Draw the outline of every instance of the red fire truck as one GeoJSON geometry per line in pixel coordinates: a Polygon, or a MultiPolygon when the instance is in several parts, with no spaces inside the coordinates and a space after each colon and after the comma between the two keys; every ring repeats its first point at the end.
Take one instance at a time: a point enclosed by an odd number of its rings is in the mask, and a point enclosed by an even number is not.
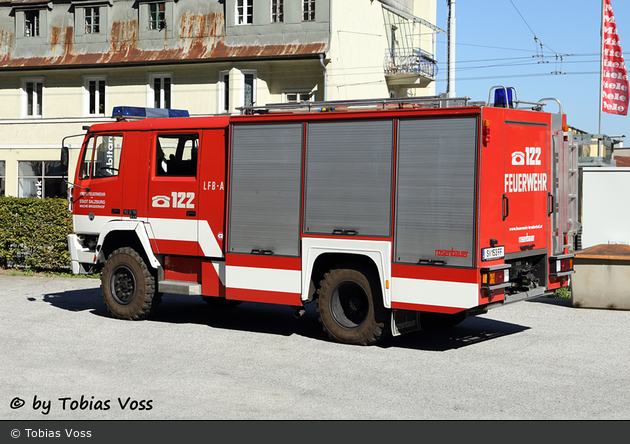
{"type": "MultiPolygon", "coordinates": [[[[112,316],[124,319],[147,319],[164,293],[202,296],[212,306],[225,306],[250,301],[289,305],[300,315],[307,303],[315,302],[322,327],[334,341],[366,345],[438,322],[452,324],[507,303],[546,295],[568,284],[573,269],[572,238],[576,230],[577,152],[558,101],[558,114],[541,110],[552,98],[530,103],[519,101],[513,88],[493,87],[488,103],[438,97],[273,105],[243,108],[240,116],[185,117],[186,111],[115,107],[116,122],[91,125],[84,136],[69,197],[75,232],[68,240],[74,274],[101,271],[102,295],[112,316]]],[[[63,147],[62,164],[68,165],[68,147],[63,147]]]]}

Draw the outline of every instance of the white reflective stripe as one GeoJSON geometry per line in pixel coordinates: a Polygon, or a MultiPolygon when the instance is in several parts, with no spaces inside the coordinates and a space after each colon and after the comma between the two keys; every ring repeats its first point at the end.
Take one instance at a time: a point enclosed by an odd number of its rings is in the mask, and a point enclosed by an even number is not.
{"type": "Polygon", "coordinates": [[[280,292],[291,293],[301,293],[301,272],[298,270],[290,270],[259,268],[232,266],[226,265],[226,287],[231,288],[280,292]]]}
{"type": "Polygon", "coordinates": [[[149,220],[154,239],[159,240],[187,241],[194,242],[198,242],[201,248],[203,255],[207,257],[223,257],[223,253],[209,224],[206,220],[183,219],[150,218],[149,220]]]}
{"type": "Polygon", "coordinates": [[[107,224],[113,221],[119,221],[123,218],[108,216],[94,216],[91,221],[89,215],[73,215],[73,222],[74,232],[80,234],[90,234],[99,235],[107,224]]]}
{"type": "Polygon", "coordinates": [[[209,224],[207,220],[199,220],[199,239],[198,241],[204,256],[209,257],[223,257],[223,253],[209,224]]]}
{"type": "Polygon", "coordinates": [[[470,308],[479,305],[479,289],[477,284],[428,280],[403,278],[399,278],[393,277],[391,285],[392,298],[392,302],[427,305],[461,308],[470,308]]]}
{"type": "Polygon", "coordinates": [[[197,219],[175,219],[153,218],[149,218],[149,222],[156,240],[162,240],[187,241],[197,242],[197,219]]]}
{"type": "Polygon", "coordinates": [[[160,263],[155,256],[152,249],[146,228],[148,224],[143,222],[137,224],[135,231],[146,253],[152,267],[157,269],[160,265],[160,263]]]}

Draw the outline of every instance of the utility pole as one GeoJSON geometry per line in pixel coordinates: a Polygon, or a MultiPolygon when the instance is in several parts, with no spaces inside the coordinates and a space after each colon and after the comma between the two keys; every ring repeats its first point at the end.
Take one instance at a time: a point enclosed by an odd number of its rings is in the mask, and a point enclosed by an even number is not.
{"type": "Polygon", "coordinates": [[[456,97],[455,92],[455,33],[456,35],[455,26],[455,0],[447,0],[449,12],[448,13],[448,48],[447,65],[448,63],[447,72],[447,98],[452,98],[456,97]]]}

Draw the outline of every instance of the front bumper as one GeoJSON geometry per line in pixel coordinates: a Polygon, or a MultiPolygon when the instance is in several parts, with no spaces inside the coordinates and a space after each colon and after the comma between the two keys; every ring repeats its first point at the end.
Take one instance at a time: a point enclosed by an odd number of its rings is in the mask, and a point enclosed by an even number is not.
{"type": "Polygon", "coordinates": [[[76,234],[72,234],[68,236],[68,245],[71,261],[71,266],[73,274],[88,274],[86,267],[95,264],[96,252],[83,247],[80,243],[76,234]]]}

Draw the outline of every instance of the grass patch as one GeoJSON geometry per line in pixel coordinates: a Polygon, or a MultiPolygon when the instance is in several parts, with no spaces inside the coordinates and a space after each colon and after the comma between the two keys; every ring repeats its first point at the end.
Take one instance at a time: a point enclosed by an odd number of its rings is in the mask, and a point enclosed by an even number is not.
{"type": "Polygon", "coordinates": [[[556,290],[555,291],[553,297],[557,298],[566,299],[571,299],[571,292],[569,287],[563,287],[556,290]]]}
{"type": "Polygon", "coordinates": [[[53,277],[64,278],[87,279],[100,279],[100,273],[94,274],[90,274],[76,275],[69,272],[55,271],[40,271],[28,268],[14,269],[6,269],[0,268],[0,274],[12,276],[40,277],[53,277]]]}

